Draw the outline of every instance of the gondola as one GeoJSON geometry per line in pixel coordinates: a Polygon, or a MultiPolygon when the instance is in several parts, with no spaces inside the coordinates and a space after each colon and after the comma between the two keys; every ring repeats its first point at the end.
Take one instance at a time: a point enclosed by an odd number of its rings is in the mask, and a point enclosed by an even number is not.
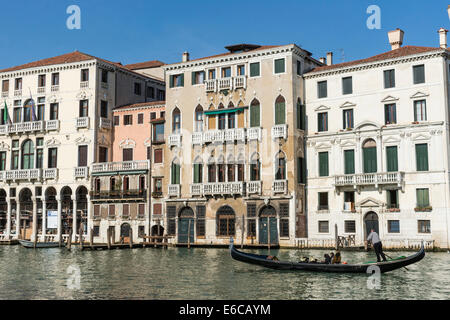
{"type": "Polygon", "coordinates": [[[60,246],[59,242],[36,242],[36,247],[34,242],[26,240],[19,240],[19,242],[23,247],[28,248],[56,248],[60,247],[60,246]]]}
{"type": "MultiPolygon", "coordinates": [[[[381,273],[392,271],[415,263],[423,259],[425,255],[424,245],[422,244],[420,250],[411,256],[389,260],[385,262],[360,264],[336,264],[314,263],[279,261],[268,259],[269,255],[260,255],[247,253],[237,250],[234,245],[233,240],[231,239],[229,248],[230,248],[231,257],[235,260],[272,269],[317,272],[342,273],[367,273],[368,268],[372,266],[378,266],[381,273]]],[[[369,274],[374,271],[369,270],[369,274]]]]}

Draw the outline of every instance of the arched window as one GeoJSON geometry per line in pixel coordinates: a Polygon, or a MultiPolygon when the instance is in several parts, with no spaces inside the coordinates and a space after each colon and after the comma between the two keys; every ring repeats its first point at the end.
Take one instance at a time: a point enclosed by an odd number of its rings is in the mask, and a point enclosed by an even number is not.
{"type": "Polygon", "coordinates": [[[276,99],[275,104],[275,125],[279,125],[287,123],[286,122],[286,103],[284,97],[281,96],[281,95],[276,99]]]}
{"type": "Polygon", "coordinates": [[[260,169],[261,171],[261,165],[260,158],[258,153],[254,153],[251,158],[250,165],[250,180],[253,181],[257,181],[261,180],[260,169]]]}
{"type": "MultiPolygon", "coordinates": [[[[208,115],[208,129],[211,130],[215,130],[216,128],[216,115],[215,115],[211,114],[213,115],[208,115]]],[[[215,110],[214,106],[212,105],[211,104],[208,110],[211,111],[215,110]]]]}
{"type": "Polygon", "coordinates": [[[377,172],[377,157],[376,142],[372,139],[367,139],[363,144],[363,165],[364,173],[373,173],[377,172]]]}
{"type": "Polygon", "coordinates": [[[256,99],[255,99],[251,102],[250,107],[250,127],[260,127],[260,102],[256,99]]]}
{"type": "Polygon", "coordinates": [[[22,148],[22,169],[33,169],[34,167],[34,145],[33,141],[29,140],[27,140],[23,143],[22,148]]]}
{"type": "Polygon", "coordinates": [[[212,183],[215,182],[216,182],[216,167],[215,162],[213,157],[209,157],[211,158],[208,161],[208,182],[212,183]]]}
{"type": "Polygon", "coordinates": [[[227,162],[227,176],[228,182],[235,182],[236,180],[236,176],[235,171],[236,173],[235,166],[235,162],[233,157],[234,156],[230,154],[228,157],[227,162]]]}
{"type": "Polygon", "coordinates": [[[128,176],[124,176],[123,181],[123,191],[129,191],[129,178],[128,176]]]}
{"type": "Polygon", "coordinates": [[[110,191],[115,191],[116,187],[116,181],[115,177],[111,177],[110,180],[110,191]]]}
{"type": "Polygon", "coordinates": [[[298,98],[297,103],[297,128],[303,130],[305,130],[305,122],[306,124],[305,117],[306,119],[305,111],[305,107],[306,106],[302,105],[300,98],[298,98]]]}
{"type": "Polygon", "coordinates": [[[94,182],[94,191],[97,193],[101,192],[100,191],[101,182],[99,178],[96,178],[94,182]]]}
{"type": "Polygon", "coordinates": [[[275,161],[275,173],[276,171],[275,178],[277,180],[286,180],[286,162],[285,155],[281,150],[277,155],[275,161]]]}
{"type": "Polygon", "coordinates": [[[178,159],[176,159],[172,162],[171,169],[171,184],[176,185],[180,184],[180,165],[178,159]]]}
{"type": "Polygon", "coordinates": [[[222,206],[217,212],[217,232],[216,232],[218,236],[234,236],[235,234],[235,215],[234,211],[231,207],[227,206],[222,206]]]}
{"type": "Polygon", "coordinates": [[[221,155],[218,160],[217,162],[218,178],[218,182],[225,182],[225,163],[223,155],[221,155]]]}
{"type": "MultiPolygon", "coordinates": [[[[226,114],[224,113],[222,113],[218,115],[218,128],[219,130],[223,130],[226,129],[226,114]]],[[[218,109],[224,109],[223,103],[218,106],[218,109]]]]}
{"type": "Polygon", "coordinates": [[[26,101],[23,108],[23,122],[28,122],[35,121],[36,119],[35,115],[33,115],[32,104],[33,106],[34,101],[31,99],[30,99],[26,101]]]}
{"type": "Polygon", "coordinates": [[[243,154],[242,153],[238,155],[237,162],[237,177],[239,182],[243,182],[244,180],[245,173],[244,169],[245,159],[243,154]]]}
{"type": "Polygon", "coordinates": [[[175,134],[179,134],[181,129],[181,114],[179,109],[177,108],[176,107],[173,111],[172,116],[172,132],[175,134]]]}
{"type": "Polygon", "coordinates": [[[195,131],[198,132],[202,132],[203,130],[203,109],[201,105],[198,105],[195,110],[195,131]]]}
{"type": "MultiPolygon", "coordinates": [[[[228,113],[228,128],[230,129],[235,128],[235,112],[231,112],[233,113],[228,113]]],[[[228,106],[229,109],[233,109],[234,108],[234,104],[230,101],[230,102],[228,106]]]]}

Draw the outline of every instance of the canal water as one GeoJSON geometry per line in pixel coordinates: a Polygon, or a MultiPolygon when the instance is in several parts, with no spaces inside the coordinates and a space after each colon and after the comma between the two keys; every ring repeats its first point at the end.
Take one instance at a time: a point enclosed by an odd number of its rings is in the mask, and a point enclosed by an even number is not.
{"type": "MultiPolygon", "coordinates": [[[[262,299],[288,300],[315,299],[450,299],[450,253],[427,253],[423,261],[408,267],[409,271],[403,269],[381,275],[379,286],[366,275],[353,275],[327,274],[269,270],[232,260],[227,249],[182,248],[156,249],[152,248],[127,250],[95,251],[86,251],[58,249],[31,250],[16,246],[2,246],[0,250],[0,299],[262,299]]],[[[296,261],[303,256],[314,256],[318,258],[328,251],[322,250],[271,250],[271,255],[276,255],[281,259],[296,261]]],[[[343,261],[354,262],[372,261],[375,254],[363,252],[343,252],[343,261]]],[[[412,252],[391,252],[390,256],[408,255],[412,252]]],[[[251,250],[255,252],[267,252],[267,250],[251,250]]]]}

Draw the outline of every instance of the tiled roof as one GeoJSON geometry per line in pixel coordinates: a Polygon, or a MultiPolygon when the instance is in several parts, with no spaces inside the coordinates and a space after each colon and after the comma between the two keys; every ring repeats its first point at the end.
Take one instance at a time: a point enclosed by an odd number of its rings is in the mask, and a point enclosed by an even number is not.
{"type": "Polygon", "coordinates": [[[138,63],[125,65],[125,67],[131,70],[137,70],[141,69],[154,68],[159,67],[164,65],[166,64],[162,62],[157,60],[151,60],[153,61],[149,61],[138,63]]]}
{"type": "Polygon", "coordinates": [[[116,107],[113,111],[119,111],[124,109],[128,109],[144,107],[151,106],[165,105],[165,101],[155,101],[151,102],[148,102],[133,104],[116,107]]]}
{"type": "Polygon", "coordinates": [[[406,56],[424,53],[434,51],[438,51],[443,49],[440,48],[432,47],[410,46],[405,46],[400,48],[383,53],[367,58],[358,60],[325,66],[318,67],[308,72],[307,74],[318,72],[327,71],[334,69],[343,68],[361,64],[363,64],[385,60],[393,59],[406,56]]]}
{"type": "MultiPolygon", "coordinates": [[[[195,61],[208,59],[213,58],[221,57],[242,53],[240,52],[228,52],[226,53],[225,53],[209,56],[191,60],[189,61],[195,61]]],[[[279,45],[267,45],[265,46],[261,46],[257,48],[250,50],[244,52],[253,52],[268,49],[278,47],[282,47],[279,45]]]]}

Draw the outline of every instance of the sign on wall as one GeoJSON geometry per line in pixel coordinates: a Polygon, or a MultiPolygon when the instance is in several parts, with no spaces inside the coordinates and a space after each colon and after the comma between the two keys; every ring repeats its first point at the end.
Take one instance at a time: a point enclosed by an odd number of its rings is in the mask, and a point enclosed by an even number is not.
{"type": "Polygon", "coordinates": [[[56,211],[49,211],[51,210],[47,211],[47,229],[57,229],[58,225],[58,221],[57,216],[58,218],[58,212],[56,211]]]}

